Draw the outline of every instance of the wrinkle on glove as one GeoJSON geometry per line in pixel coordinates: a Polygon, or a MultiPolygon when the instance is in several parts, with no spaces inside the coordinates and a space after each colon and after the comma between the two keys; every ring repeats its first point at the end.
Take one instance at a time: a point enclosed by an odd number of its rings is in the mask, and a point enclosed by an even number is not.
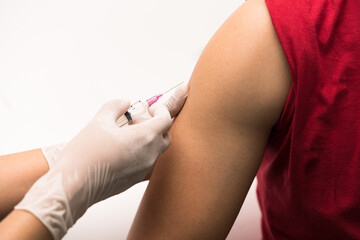
{"type": "Polygon", "coordinates": [[[58,158],[61,152],[64,148],[66,145],[66,143],[60,143],[62,144],[58,144],[50,146],[42,147],[41,150],[43,154],[44,155],[50,169],[52,168],[55,162],[58,158]]]}

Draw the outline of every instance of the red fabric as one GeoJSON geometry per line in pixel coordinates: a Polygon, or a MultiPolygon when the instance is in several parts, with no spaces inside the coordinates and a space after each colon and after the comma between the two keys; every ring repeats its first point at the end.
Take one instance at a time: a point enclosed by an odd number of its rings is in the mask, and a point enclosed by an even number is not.
{"type": "Polygon", "coordinates": [[[360,0],[266,0],[273,24],[291,69],[293,83],[281,118],[273,130],[258,175],[258,197],[263,216],[262,227],[264,239],[307,239],[360,239],[360,0]]]}

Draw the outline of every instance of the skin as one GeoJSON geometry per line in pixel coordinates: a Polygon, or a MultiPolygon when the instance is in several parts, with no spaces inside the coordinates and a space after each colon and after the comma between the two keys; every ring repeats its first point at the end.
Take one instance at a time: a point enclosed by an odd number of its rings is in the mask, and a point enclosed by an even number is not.
{"type": "MultiPolygon", "coordinates": [[[[262,157],[271,129],[280,117],[291,83],[290,71],[272,25],[270,18],[263,0],[251,0],[242,5],[217,32],[204,51],[195,69],[190,82],[190,90],[188,100],[171,130],[172,144],[168,151],[159,159],[128,237],[130,239],[225,239],[240,209],[261,162],[262,157]]],[[[38,178],[49,170],[44,157],[39,149],[32,151],[0,157],[0,192],[0,214],[2,218],[8,214],[38,178]]],[[[43,224],[29,212],[17,210],[10,213],[0,224],[0,239],[53,239],[43,224]]]]}
{"type": "Polygon", "coordinates": [[[0,239],[40,239],[52,239],[52,236],[45,226],[33,215],[29,212],[21,210],[12,211],[14,206],[23,198],[25,194],[30,188],[34,182],[49,170],[49,168],[46,160],[40,149],[33,150],[9,155],[0,156],[0,192],[3,194],[0,194],[0,211],[1,219],[3,219],[0,224],[0,239]]]}
{"type": "Polygon", "coordinates": [[[23,198],[25,194],[30,188],[34,182],[49,170],[49,168],[46,160],[40,149],[37,149],[19,153],[1,156],[0,157],[0,192],[3,194],[0,194],[0,219],[3,219],[6,215],[10,213],[15,205],[23,198]]]}
{"type": "Polygon", "coordinates": [[[34,215],[29,212],[20,210],[15,210],[10,213],[0,224],[0,238],[5,240],[6,239],[29,240],[27,239],[49,240],[53,239],[50,233],[47,229],[34,215]]]}
{"type": "MultiPolygon", "coordinates": [[[[40,149],[18,153],[0,156],[0,190],[3,194],[0,195],[0,215],[2,220],[0,223],[0,239],[53,239],[50,233],[47,229],[32,213],[22,210],[16,210],[12,211],[15,205],[19,202],[34,183],[49,170],[49,167],[45,157],[40,149]]],[[[180,104],[177,99],[172,107],[169,108],[170,115],[173,117],[178,113],[180,104]]]]}
{"type": "Polygon", "coordinates": [[[236,218],[261,162],[271,130],[281,116],[292,81],[288,65],[272,24],[267,8],[263,0],[249,0],[237,9],[210,40],[196,66],[190,81],[188,99],[170,131],[172,145],[158,160],[127,239],[225,239],[236,218]]]}

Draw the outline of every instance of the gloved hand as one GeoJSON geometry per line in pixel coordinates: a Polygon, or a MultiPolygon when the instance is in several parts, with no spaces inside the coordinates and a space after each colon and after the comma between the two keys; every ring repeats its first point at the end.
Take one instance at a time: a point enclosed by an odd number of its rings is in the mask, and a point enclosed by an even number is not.
{"type": "Polygon", "coordinates": [[[163,104],[154,104],[149,110],[152,117],[139,123],[118,128],[114,122],[129,108],[129,100],[115,100],[105,104],[97,114],[79,134],[66,145],[52,168],[34,184],[24,198],[15,208],[30,211],[47,227],[55,239],[61,239],[70,227],[84,214],[88,207],[104,199],[121,192],[143,180],[149,169],[151,169],[159,155],[170,145],[170,139],[168,132],[172,123],[169,112],[163,104]]]}
{"type": "MultiPolygon", "coordinates": [[[[178,87],[177,88],[171,97],[164,102],[165,105],[170,113],[171,117],[175,117],[179,113],[185,102],[188,94],[188,86],[186,82],[184,82],[178,87]]],[[[57,161],[61,151],[63,150],[67,143],[60,143],[62,144],[58,144],[50,146],[43,147],[41,148],[43,155],[44,155],[50,170],[53,166],[55,161],[57,161]]]]}
{"type": "Polygon", "coordinates": [[[172,96],[165,102],[165,105],[168,109],[170,113],[171,117],[177,117],[175,116],[179,113],[183,106],[186,100],[188,93],[188,86],[186,82],[185,82],[180,85],[176,89],[172,96]]]}

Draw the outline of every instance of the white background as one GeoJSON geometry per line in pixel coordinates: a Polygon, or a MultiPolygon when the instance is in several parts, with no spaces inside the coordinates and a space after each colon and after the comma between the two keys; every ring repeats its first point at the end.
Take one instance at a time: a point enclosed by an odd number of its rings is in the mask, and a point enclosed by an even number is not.
{"type": "MultiPolygon", "coordinates": [[[[243,1],[233,0],[184,0],[180,1],[162,0],[104,1],[82,0],[49,1],[41,0],[24,1],[16,0],[0,1],[0,155],[39,147],[69,140],[87,123],[105,101],[120,96],[126,96],[133,100],[151,96],[189,78],[196,62],[207,42],[216,30],[224,21],[243,1]]],[[[69,232],[65,239],[125,239],[147,183],[141,183],[127,191],[92,207],[88,211],[69,232]]],[[[255,189],[253,185],[243,208],[228,238],[260,239],[260,215],[255,195],[255,189]]]]}

